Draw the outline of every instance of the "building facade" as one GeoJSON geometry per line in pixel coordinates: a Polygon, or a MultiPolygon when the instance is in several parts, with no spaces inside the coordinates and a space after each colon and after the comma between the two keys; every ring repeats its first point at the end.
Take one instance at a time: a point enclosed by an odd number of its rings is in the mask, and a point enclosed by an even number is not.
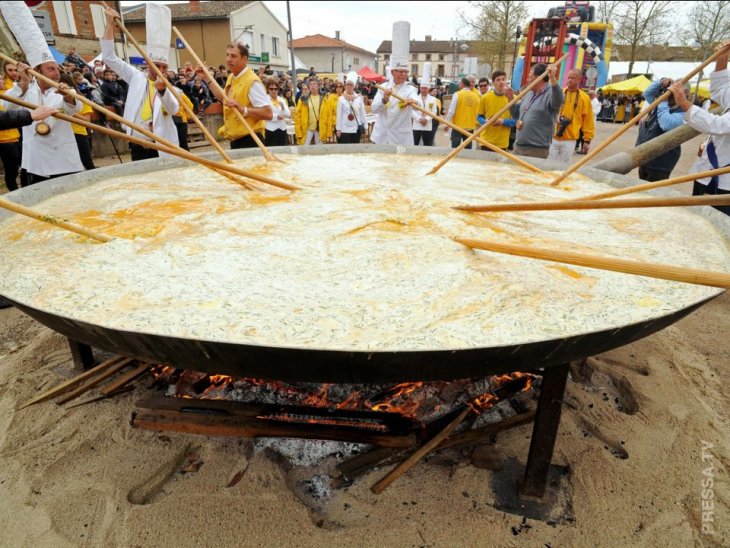
{"type": "MultiPolygon", "coordinates": [[[[261,1],[227,1],[205,2],[192,1],[184,4],[170,4],[173,25],[177,28],[198,56],[210,66],[217,66],[225,63],[227,45],[234,40],[246,44],[249,49],[249,65],[255,69],[263,65],[270,65],[273,71],[288,71],[289,63],[287,44],[288,30],[261,1]]],[[[142,5],[128,10],[124,15],[125,25],[140,43],[144,43],[146,7],[142,5]]],[[[194,62],[192,55],[185,49],[177,49],[174,33],[171,39],[172,59],[176,59],[176,63],[171,63],[172,68],[194,62]]]]}
{"type": "Polygon", "coordinates": [[[334,39],[320,34],[306,36],[293,41],[293,45],[296,55],[308,67],[314,67],[316,72],[333,73],[346,73],[352,70],[358,71],[366,66],[375,71],[376,54],[348,43],[340,39],[338,30],[334,39]]]}

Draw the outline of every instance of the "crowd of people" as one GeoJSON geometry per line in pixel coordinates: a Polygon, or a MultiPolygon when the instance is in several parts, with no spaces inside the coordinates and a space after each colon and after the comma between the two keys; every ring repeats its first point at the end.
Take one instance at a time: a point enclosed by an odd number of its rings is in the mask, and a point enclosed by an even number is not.
{"type": "MultiPolygon", "coordinates": [[[[89,65],[71,48],[60,66],[41,48],[33,54],[41,63],[6,63],[3,67],[4,93],[90,121],[93,109],[75,99],[70,89],[122,115],[147,131],[125,127],[125,132],[151,142],[156,137],[186,149],[188,111],[203,115],[211,103],[220,102],[224,121],[218,133],[233,149],[260,146],[279,146],[289,143],[288,129],[293,125],[296,144],[306,146],[328,143],[359,144],[369,120],[376,119],[369,138],[372,143],[433,146],[440,123],[433,117],[443,115],[444,86],[432,85],[430,74],[409,80],[408,60],[391,60],[391,79],[380,87],[359,79],[353,71],[342,79],[318,78],[313,68],[307,78],[297,83],[287,73],[274,74],[268,65],[256,70],[248,66],[248,47],[235,41],[227,46],[225,64],[206,68],[187,63],[177,71],[168,70],[169,39],[149,26],[170,16],[160,7],[151,9],[148,20],[148,51],[153,70],[139,70],[116,56],[113,38],[118,14],[110,8],[105,9],[106,29],[101,40],[101,58],[89,65]],[[58,91],[42,79],[34,81],[29,72],[30,66],[58,84],[58,91]],[[158,46],[149,37],[160,34],[158,46]]],[[[594,136],[596,120],[615,121],[617,105],[630,110],[624,115],[627,120],[640,108],[639,97],[608,97],[579,89],[583,74],[578,68],[567,72],[565,89],[558,82],[558,66],[539,63],[531,66],[527,79],[533,88],[517,103],[505,109],[515,96],[504,71],[496,70],[489,76],[461,78],[445,115],[444,131],[451,131],[451,145],[454,149],[489,119],[500,113],[498,121],[480,132],[480,139],[494,149],[510,150],[521,156],[544,158],[568,165],[574,152],[587,154],[594,136]]],[[[20,164],[28,172],[20,177],[23,186],[61,175],[94,168],[88,129],[82,125],[64,123],[50,117],[47,123],[37,118],[46,111],[41,109],[17,125],[25,125],[22,135],[13,127],[0,132],[0,153],[5,169],[6,187],[14,190],[20,164]]],[[[706,121],[685,98],[681,100],[672,86],[673,97],[647,113],[639,129],[637,146],[687,122],[717,134],[715,127],[728,116],[706,121]]],[[[640,177],[649,181],[668,178],[682,151],[678,147],[641,166],[640,177]]],[[[724,137],[716,137],[705,150],[705,165],[726,165],[728,154],[724,137]]],[[[153,148],[131,143],[132,161],[165,155],[153,148]]],[[[663,78],[649,86],[643,95],[648,104],[674,82],[663,78]]],[[[718,59],[712,86],[726,85],[726,57],[718,59]]],[[[730,190],[730,185],[723,179],[705,186],[716,192],[730,190]]],[[[713,99],[727,106],[730,98],[712,88],[713,99]]]]}

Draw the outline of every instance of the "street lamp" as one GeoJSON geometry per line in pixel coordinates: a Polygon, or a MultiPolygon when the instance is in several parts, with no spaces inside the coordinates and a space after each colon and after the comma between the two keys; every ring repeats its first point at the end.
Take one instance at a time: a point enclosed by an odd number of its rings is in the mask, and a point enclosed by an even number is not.
{"type": "Polygon", "coordinates": [[[458,41],[454,41],[454,61],[452,64],[452,76],[455,80],[459,75],[459,49],[465,53],[469,48],[468,44],[464,43],[458,45],[458,41]]]}
{"type": "Polygon", "coordinates": [[[335,55],[333,52],[331,55],[331,73],[334,73],[334,65],[335,55]]]}

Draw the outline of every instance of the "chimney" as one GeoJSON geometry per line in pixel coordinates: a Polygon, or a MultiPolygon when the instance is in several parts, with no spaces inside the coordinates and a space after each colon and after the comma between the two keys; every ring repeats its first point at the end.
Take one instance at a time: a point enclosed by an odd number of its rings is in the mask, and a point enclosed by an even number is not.
{"type": "Polygon", "coordinates": [[[425,37],[425,41],[429,42],[432,41],[432,35],[426,35],[425,37]]]}
{"type": "Polygon", "coordinates": [[[191,13],[200,13],[201,11],[200,0],[190,0],[189,3],[189,8],[191,13]]]}
{"type": "Polygon", "coordinates": [[[337,30],[335,32],[335,38],[338,40],[340,40],[340,32],[341,31],[337,30]]]}

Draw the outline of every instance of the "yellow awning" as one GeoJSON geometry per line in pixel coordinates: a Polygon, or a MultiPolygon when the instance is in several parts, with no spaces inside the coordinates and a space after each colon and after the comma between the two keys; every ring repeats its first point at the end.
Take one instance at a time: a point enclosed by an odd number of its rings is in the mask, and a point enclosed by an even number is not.
{"type": "Polygon", "coordinates": [[[639,75],[630,79],[615,83],[606,85],[601,88],[600,89],[604,95],[618,94],[635,95],[643,92],[651,83],[651,81],[643,75],[639,75]]]}

